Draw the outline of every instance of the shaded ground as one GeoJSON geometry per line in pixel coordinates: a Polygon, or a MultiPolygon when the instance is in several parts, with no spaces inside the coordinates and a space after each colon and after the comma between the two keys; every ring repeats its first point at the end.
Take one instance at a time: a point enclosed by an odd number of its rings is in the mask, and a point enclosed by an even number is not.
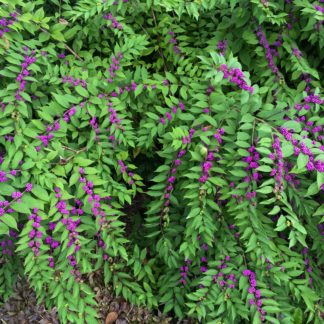
{"type": "MultiPolygon", "coordinates": [[[[49,311],[45,309],[44,304],[37,305],[36,301],[35,294],[25,281],[21,281],[17,283],[16,293],[0,308],[0,324],[59,324],[57,313],[55,308],[49,311]]],[[[100,310],[100,317],[101,323],[111,324],[114,323],[118,324],[137,323],[145,324],[149,323],[170,324],[168,323],[189,324],[189,321],[176,321],[161,314],[154,314],[150,311],[144,308],[136,307],[127,303],[121,298],[117,299],[112,297],[108,288],[95,288],[97,302],[98,302],[100,310]]]]}

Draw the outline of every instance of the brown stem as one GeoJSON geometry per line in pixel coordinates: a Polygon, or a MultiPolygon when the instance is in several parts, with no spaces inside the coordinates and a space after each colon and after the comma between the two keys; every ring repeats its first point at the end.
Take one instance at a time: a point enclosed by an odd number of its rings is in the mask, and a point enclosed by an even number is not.
{"type": "MultiPolygon", "coordinates": [[[[82,61],[84,60],[74,51],[66,44],[63,41],[64,47],[78,59],[82,61]]],[[[44,33],[50,34],[50,32],[46,29],[42,27],[40,27],[41,31],[46,32],[44,33]]],[[[33,20],[29,20],[32,22],[38,25],[41,24],[33,20]]],[[[20,15],[19,12],[18,15],[20,15]]]]}
{"type": "MultiPolygon", "coordinates": [[[[164,55],[161,47],[160,46],[160,36],[161,35],[157,34],[158,43],[159,51],[161,57],[163,61],[165,73],[166,72],[168,71],[164,55]]],[[[156,28],[158,29],[158,26],[156,18],[154,12],[153,8],[151,8],[151,11],[154,22],[156,28]]]]}

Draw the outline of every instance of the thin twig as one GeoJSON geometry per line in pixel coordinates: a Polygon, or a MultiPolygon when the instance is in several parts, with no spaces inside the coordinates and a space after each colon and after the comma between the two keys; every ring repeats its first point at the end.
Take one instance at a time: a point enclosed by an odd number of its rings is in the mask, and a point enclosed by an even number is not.
{"type": "MultiPolygon", "coordinates": [[[[78,59],[82,61],[84,60],[74,51],[66,44],[63,42],[61,43],[63,43],[65,48],[78,59]]],[[[51,35],[51,33],[46,29],[40,26],[41,31],[43,31],[43,32],[51,35]]],[[[39,26],[41,24],[33,20],[29,20],[39,26]]],[[[19,12],[18,15],[20,15],[19,12]]]]}
{"type": "MultiPolygon", "coordinates": [[[[165,73],[166,72],[168,71],[164,55],[161,47],[160,46],[160,36],[158,32],[157,36],[158,40],[158,44],[160,55],[163,61],[165,73]]],[[[156,18],[154,12],[153,8],[151,8],[151,11],[154,23],[156,28],[158,29],[158,26],[156,18]]]]}
{"type": "Polygon", "coordinates": [[[73,149],[66,146],[62,146],[65,150],[69,150],[77,154],[82,152],[86,150],[86,147],[83,148],[78,150],[73,149]]]}

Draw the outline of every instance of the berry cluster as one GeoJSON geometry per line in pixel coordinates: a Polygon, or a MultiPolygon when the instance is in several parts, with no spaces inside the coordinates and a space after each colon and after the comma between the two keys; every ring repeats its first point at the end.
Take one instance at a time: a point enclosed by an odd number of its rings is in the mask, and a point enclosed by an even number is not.
{"type": "MultiPolygon", "coordinates": [[[[214,151],[209,150],[209,152],[207,149],[207,152],[205,160],[202,164],[202,175],[199,179],[199,182],[204,183],[208,180],[209,176],[209,171],[212,167],[214,158],[215,158],[214,151]]],[[[219,128],[213,136],[217,140],[218,144],[221,144],[222,142],[222,135],[224,134],[224,130],[223,128],[219,128]]],[[[217,146],[215,150],[217,152],[219,149],[217,146]]]]}
{"type": "Polygon", "coordinates": [[[178,42],[175,36],[175,33],[173,31],[169,31],[168,34],[172,37],[169,39],[169,43],[173,45],[173,49],[174,53],[178,55],[181,54],[181,51],[179,47],[178,46],[178,42]]]}
{"type": "Polygon", "coordinates": [[[34,208],[32,213],[28,218],[29,220],[33,222],[32,225],[33,229],[29,232],[29,236],[30,240],[28,244],[28,245],[32,250],[33,251],[35,256],[39,256],[39,250],[41,243],[41,238],[43,237],[43,233],[39,230],[41,219],[41,218],[38,214],[38,208],[34,208]]]}
{"type": "MultiPolygon", "coordinates": [[[[166,112],[165,114],[165,118],[162,116],[161,115],[159,122],[160,120],[160,123],[164,125],[166,124],[166,120],[171,121],[173,117],[171,113],[170,112],[166,112]]],[[[178,108],[182,111],[184,111],[185,108],[183,103],[181,102],[179,102],[178,107],[174,106],[172,108],[172,112],[174,115],[175,116],[178,110],[178,108]]]]}
{"type": "Polygon", "coordinates": [[[3,37],[5,33],[9,33],[10,31],[10,25],[11,27],[16,20],[17,22],[17,13],[15,12],[11,13],[10,14],[10,19],[4,17],[0,19],[0,38],[2,38],[3,37]]]}
{"type": "Polygon", "coordinates": [[[227,65],[226,64],[222,64],[219,68],[219,70],[223,72],[224,78],[227,79],[229,78],[229,82],[233,83],[239,86],[239,88],[243,89],[243,90],[247,91],[252,94],[254,90],[253,87],[249,86],[244,79],[246,77],[245,76],[242,71],[238,68],[234,68],[228,69],[227,65]]]}
{"type": "Polygon", "coordinates": [[[271,51],[270,45],[269,44],[264,33],[263,32],[261,27],[259,27],[256,32],[256,34],[259,39],[259,44],[263,46],[265,50],[266,54],[266,59],[269,63],[268,67],[270,68],[272,72],[276,77],[276,78],[278,81],[281,77],[279,70],[275,64],[274,61],[271,51]]]}
{"type": "Polygon", "coordinates": [[[77,78],[74,79],[72,76],[63,76],[62,79],[62,83],[67,83],[74,86],[75,87],[81,84],[82,87],[84,88],[88,87],[87,86],[86,80],[77,78]]]}
{"type": "Polygon", "coordinates": [[[113,13],[109,13],[105,15],[104,14],[104,19],[110,21],[111,23],[109,27],[114,28],[112,29],[117,29],[122,30],[123,28],[123,27],[112,14],[113,13]]]}
{"type": "Polygon", "coordinates": [[[277,160],[277,166],[270,171],[270,176],[276,176],[275,178],[277,183],[277,187],[280,192],[282,189],[282,182],[284,171],[284,166],[283,155],[281,149],[281,145],[280,140],[278,136],[274,135],[274,142],[272,146],[274,150],[274,153],[270,153],[270,159],[273,161],[277,160]]]}
{"type": "Polygon", "coordinates": [[[112,83],[115,76],[115,72],[119,70],[120,68],[120,61],[118,59],[121,59],[123,58],[123,56],[121,52],[118,52],[117,57],[119,58],[117,59],[117,58],[113,56],[112,59],[112,63],[108,69],[110,76],[111,77],[106,80],[110,83],[112,83]]]}
{"type": "Polygon", "coordinates": [[[250,182],[253,178],[254,181],[257,181],[261,179],[262,177],[260,173],[256,170],[259,166],[259,164],[258,162],[260,158],[260,156],[256,149],[257,148],[253,145],[248,148],[248,152],[251,154],[241,159],[245,162],[249,164],[248,165],[245,169],[246,171],[250,171],[251,172],[251,176],[249,176],[245,177],[244,181],[246,182],[250,182]]]}
{"type": "Polygon", "coordinates": [[[249,282],[250,284],[249,291],[248,289],[249,294],[253,295],[253,299],[252,297],[249,301],[250,305],[256,305],[257,307],[258,312],[261,314],[261,321],[264,321],[266,312],[262,309],[262,306],[263,302],[261,298],[261,291],[257,289],[256,288],[257,285],[255,273],[252,271],[248,269],[247,269],[243,271],[243,276],[245,276],[249,278],[249,282]]]}
{"type": "Polygon", "coordinates": [[[28,51],[28,47],[24,47],[24,53],[25,51],[24,59],[23,63],[21,63],[22,70],[20,74],[17,76],[16,80],[19,84],[19,88],[15,95],[16,100],[18,101],[22,101],[23,99],[21,95],[20,95],[24,90],[27,82],[25,77],[29,76],[30,72],[28,68],[32,64],[36,62],[35,51],[31,51],[31,55],[29,56],[27,55],[28,51]]]}

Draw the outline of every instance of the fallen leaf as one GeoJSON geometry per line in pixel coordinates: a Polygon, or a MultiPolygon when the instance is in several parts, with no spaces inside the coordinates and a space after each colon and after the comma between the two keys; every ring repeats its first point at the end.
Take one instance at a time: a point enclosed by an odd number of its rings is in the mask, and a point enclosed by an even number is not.
{"type": "Polygon", "coordinates": [[[59,21],[59,23],[63,25],[67,25],[68,23],[68,21],[62,18],[60,18],[59,21]]]}
{"type": "Polygon", "coordinates": [[[117,321],[118,315],[116,312],[111,312],[109,313],[108,314],[106,318],[105,323],[106,324],[111,324],[115,323],[116,319],[117,321]]]}

